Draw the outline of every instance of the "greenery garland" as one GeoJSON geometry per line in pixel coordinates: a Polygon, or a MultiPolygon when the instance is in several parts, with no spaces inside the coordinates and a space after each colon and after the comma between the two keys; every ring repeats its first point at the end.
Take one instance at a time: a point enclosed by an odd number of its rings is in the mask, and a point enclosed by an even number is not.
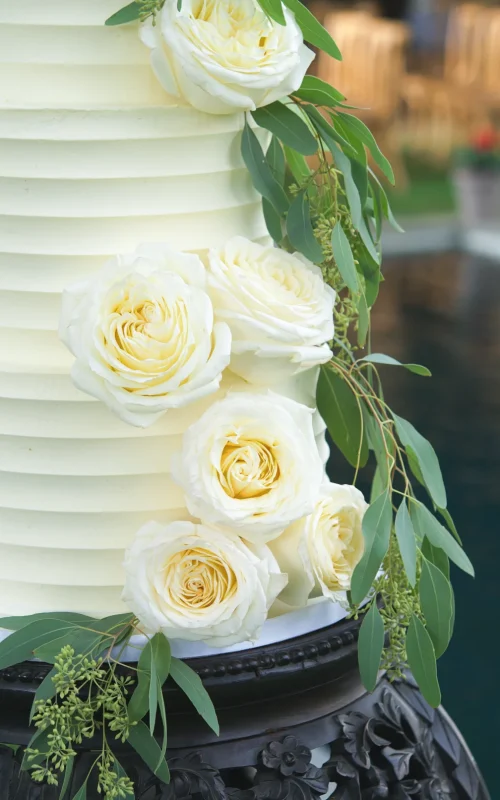
{"type": "MultiPolygon", "coordinates": [[[[392,183],[393,171],[368,128],[354,116],[339,91],[313,76],[305,76],[301,88],[289,98],[255,110],[243,124],[242,156],[261,199],[269,234],[280,248],[300,252],[321,267],[325,280],[337,293],[332,361],[321,369],[316,402],[333,441],[355,470],[354,479],[371,458],[375,463],[370,505],[363,520],[365,552],[353,575],[349,598],[351,615],[363,617],[359,639],[359,668],[365,688],[373,691],[381,668],[398,677],[409,667],[428,702],[435,707],[441,702],[435,662],[448,646],[454,625],[454,598],[450,580],[450,561],[472,576],[473,570],[447,508],[446,493],[438,460],[430,443],[411,424],[392,411],[384,400],[378,366],[401,366],[422,377],[431,375],[424,366],[400,363],[389,356],[370,352],[370,314],[382,280],[380,238],[384,219],[399,231],[381,181],[368,163],[367,151],[383,176],[392,183]],[[426,488],[432,511],[415,496],[414,482],[426,488]]],[[[216,735],[219,731],[215,709],[198,675],[171,654],[169,642],[161,633],[148,640],[135,667],[137,682],[120,674],[122,653],[138,630],[138,622],[130,613],[98,620],[78,614],[42,614],[1,619],[0,626],[15,631],[0,644],[0,670],[34,656],[54,666],[35,694],[32,716],[36,731],[24,755],[22,769],[30,770],[34,780],[60,785],[63,799],[70,784],[77,747],[99,732],[102,744],[87,777],[72,800],[85,800],[90,773],[96,770],[98,790],[105,800],[134,797],[133,785],[113,752],[113,741],[128,742],[156,775],[168,784],[167,720],[162,688],[168,678],[174,680],[216,735]],[[160,746],[155,735],[163,730],[160,746]]],[[[283,5],[293,11],[306,41],[336,58],[342,58],[333,39],[299,0],[257,0],[267,15],[285,25],[283,5]]],[[[112,26],[157,16],[165,0],[135,0],[105,21],[112,26]]]]}

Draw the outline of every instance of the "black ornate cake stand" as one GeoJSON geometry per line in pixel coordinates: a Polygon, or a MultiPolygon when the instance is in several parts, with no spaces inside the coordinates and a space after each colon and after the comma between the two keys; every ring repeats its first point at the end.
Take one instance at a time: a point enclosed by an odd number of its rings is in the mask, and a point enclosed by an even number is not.
{"type": "MultiPolygon", "coordinates": [[[[117,751],[136,787],[136,798],[143,800],[178,800],[317,800],[324,795],[335,800],[374,800],[382,797],[397,800],[489,800],[488,792],[462,736],[443,710],[429,708],[411,678],[391,683],[383,676],[373,694],[367,694],[359,681],[356,647],[358,623],[347,621],[283,642],[238,653],[192,659],[188,663],[199,673],[216,706],[221,728],[219,739],[205,725],[174,685],[166,684],[164,692],[169,721],[169,763],[172,779],[168,787],[152,775],[132,751],[117,751]]],[[[60,796],[57,788],[32,783],[27,773],[19,771],[23,748],[30,740],[29,713],[34,692],[51,667],[30,662],[0,672],[0,741],[22,746],[17,750],[0,746],[0,800],[55,800],[60,796]]],[[[73,779],[75,787],[80,786],[94,758],[89,748],[78,754],[73,779]]],[[[98,797],[90,785],[87,798],[98,797]]]]}

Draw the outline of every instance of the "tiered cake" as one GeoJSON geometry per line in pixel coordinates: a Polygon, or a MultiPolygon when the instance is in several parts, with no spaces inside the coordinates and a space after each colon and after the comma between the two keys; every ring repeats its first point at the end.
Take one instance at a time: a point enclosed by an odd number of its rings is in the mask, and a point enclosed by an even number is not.
{"type": "MultiPolygon", "coordinates": [[[[27,614],[42,610],[80,611],[98,615],[122,610],[123,554],[139,527],[151,519],[161,522],[186,518],[183,492],[170,478],[170,457],[178,445],[181,433],[214,401],[212,397],[172,411],[145,431],[122,422],[102,403],[75,388],[69,375],[73,358],[57,336],[62,293],[69,284],[98,272],[109,257],[134,250],[142,242],[165,241],[174,249],[203,253],[238,234],[258,242],[267,236],[259,199],[239,153],[244,114],[210,115],[177,103],[165,93],[150,67],[148,50],[139,39],[136,26],[104,27],[104,19],[121,7],[123,0],[0,0],[0,615],[27,614]]],[[[312,405],[315,375],[308,373],[289,391],[312,405]]]]}

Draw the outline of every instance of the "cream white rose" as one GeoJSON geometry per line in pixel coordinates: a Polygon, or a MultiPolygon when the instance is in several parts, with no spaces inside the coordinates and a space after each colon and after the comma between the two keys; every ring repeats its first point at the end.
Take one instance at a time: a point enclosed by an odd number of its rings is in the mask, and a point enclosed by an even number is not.
{"type": "Polygon", "coordinates": [[[141,245],[133,254],[117,257],[109,262],[100,273],[67,289],[63,295],[59,331],[60,337],[76,358],[72,368],[72,379],[79,389],[101,400],[125,422],[142,427],[150,426],[168,409],[183,406],[217,390],[224,370],[230,359],[230,331],[225,322],[214,322],[212,303],[206,291],[206,271],[197,256],[175,252],[163,244],[141,245]]]}
{"type": "Polygon", "coordinates": [[[288,573],[289,582],[279,599],[292,606],[304,606],[310,596],[317,597],[323,595],[337,601],[346,602],[345,592],[349,590],[352,574],[364,552],[364,540],[362,530],[362,520],[368,506],[361,492],[351,485],[340,485],[326,482],[322,487],[319,498],[312,514],[294,523],[278,538],[273,541],[270,546],[282,570],[288,573]]]}
{"type": "Polygon", "coordinates": [[[178,521],[165,526],[152,522],[142,527],[126,555],[124,564],[126,576],[123,600],[139,620],[145,632],[151,634],[162,631],[167,637],[197,641],[219,647],[256,639],[271,605],[286,583],[286,576],[280,573],[278,566],[269,549],[264,545],[257,547],[246,544],[233,533],[186,521],[178,521]]]}
{"type": "Polygon", "coordinates": [[[183,488],[188,509],[192,515],[211,523],[234,530],[246,539],[255,542],[264,542],[278,535],[293,521],[313,511],[323,476],[323,466],[314,436],[312,411],[299,403],[269,392],[265,394],[232,392],[209,408],[184,434],[181,454],[173,466],[173,476],[183,488]]]}
{"type": "Polygon", "coordinates": [[[328,343],[334,336],[333,310],[336,294],[324,281],[320,269],[300,254],[291,254],[272,246],[264,246],[236,236],[218,250],[212,250],[209,255],[209,289],[217,320],[226,322],[232,331],[232,345],[231,370],[251,383],[269,384],[281,381],[294,374],[330,360],[332,354],[328,343]]]}
{"type": "Polygon", "coordinates": [[[299,88],[306,71],[314,57],[314,53],[304,45],[302,33],[291,11],[285,10],[286,25],[281,25],[268,18],[255,0],[183,0],[181,10],[177,8],[177,0],[167,0],[153,25],[151,18],[141,27],[141,39],[151,50],[151,64],[162,86],[170,95],[181,98],[194,107],[207,113],[222,114],[252,110],[280,99],[299,88]]]}

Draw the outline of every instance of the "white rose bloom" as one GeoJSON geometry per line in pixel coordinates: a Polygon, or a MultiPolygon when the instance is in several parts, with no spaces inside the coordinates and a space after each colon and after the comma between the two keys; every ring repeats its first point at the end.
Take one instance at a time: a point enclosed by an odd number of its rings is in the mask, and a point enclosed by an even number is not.
{"type": "Polygon", "coordinates": [[[324,282],[320,268],[298,253],[291,254],[272,246],[261,246],[242,237],[235,237],[220,249],[211,251],[209,255],[209,290],[217,320],[227,322],[232,332],[232,352],[230,369],[251,383],[271,384],[330,360],[332,353],[327,343],[334,336],[333,310],[336,292],[324,282]]]}
{"type": "Polygon", "coordinates": [[[273,541],[270,546],[282,570],[288,574],[289,582],[279,599],[292,606],[304,606],[311,595],[315,597],[323,595],[339,602],[346,602],[345,592],[350,588],[352,574],[364,551],[364,539],[362,531],[362,520],[368,506],[361,492],[351,485],[340,485],[332,483],[324,483],[313,513],[290,526],[281,536],[273,541]]]}
{"type": "Polygon", "coordinates": [[[181,11],[177,7],[177,0],[167,0],[154,23],[150,17],[141,27],[141,39],[151,50],[151,64],[162,86],[170,95],[182,98],[195,108],[208,113],[222,114],[253,110],[282,98],[299,88],[315,53],[304,45],[302,34],[293,14],[285,9],[286,25],[281,25],[267,17],[255,0],[183,0],[181,11]]]}
{"type": "Polygon", "coordinates": [[[222,372],[229,363],[231,338],[228,326],[222,322],[214,322],[212,303],[206,291],[206,271],[197,256],[175,252],[163,244],[141,245],[133,254],[117,257],[109,262],[100,273],[67,289],[63,294],[59,333],[60,337],[76,358],[72,368],[72,379],[79,389],[101,400],[125,422],[141,427],[149,427],[167,410],[188,404],[218,390],[222,372]]]}
{"type": "Polygon", "coordinates": [[[123,600],[137,617],[146,633],[151,634],[162,631],[167,637],[203,642],[214,647],[227,646],[244,641],[255,641],[271,605],[286,583],[286,575],[281,574],[275,560],[267,546],[255,547],[245,543],[234,534],[186,521],[178,521],[165,526],[152,522],[142,527],[126,555],[124,564],[126,575],[123,600]]]}
{"type": "Polygon", "coordinates": [[[234,530],[250,541],[262,543],[278,535],[293,521],[313,511],[323,477],[323,465],[314,436],[312,411],[305,406],[273,393],[262,394],[241,392],[233,392],[214,404],[184,434],[181,455],[173,465],[173,476],[183,488],[188,509],[192,515],[214,524],[234,530]]]}

